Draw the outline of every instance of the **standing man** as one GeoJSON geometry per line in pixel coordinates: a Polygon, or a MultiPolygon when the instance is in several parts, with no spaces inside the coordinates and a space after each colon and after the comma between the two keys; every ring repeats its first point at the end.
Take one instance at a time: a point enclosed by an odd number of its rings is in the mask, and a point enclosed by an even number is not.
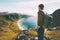
{"type": "Polygon", "coordinates": [[[41,4],[37,7],[39,8],[38,15],[38,40],[43,40],[44,38],[44,29],[46,26],[44,23],[45,17],[45,13],[43,12],[44,6],[45,5],[41,4]]]}

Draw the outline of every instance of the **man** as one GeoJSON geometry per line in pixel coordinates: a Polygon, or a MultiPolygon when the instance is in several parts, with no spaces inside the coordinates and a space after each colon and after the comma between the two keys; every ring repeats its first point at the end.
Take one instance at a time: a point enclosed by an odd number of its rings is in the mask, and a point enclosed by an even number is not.
{"type": "Polygon", "coordinates": [[[37,7],[39,8],[38,15],[38,40],[43,40],[44,38],[44,29],[46,26],[44,23],[45,17],[45,13],[43,12],[44,6],[45,5],[41,4],[37,7]]]}

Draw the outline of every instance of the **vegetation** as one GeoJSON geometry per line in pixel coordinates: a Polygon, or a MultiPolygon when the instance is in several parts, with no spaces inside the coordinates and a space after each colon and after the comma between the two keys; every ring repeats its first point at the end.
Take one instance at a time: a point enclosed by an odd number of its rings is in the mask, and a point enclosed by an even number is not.
{"type": "Polygon", "coordinates": [[[18,14],[8,14],[4,13],[6,14],[2,13],[2,15],[0,12],[0,40],[15,40],[16,36],[17,36],[19,31],[18,27],[17,22],[19,18],[18,14]]]}
{"type": "Polygon", "coordinates": [[[45,36],[48,37],[53,40],[60,40],[60,30],[46,30],[45,32],[45,36]]]}
{"type": "Polygon", "coordinates": [[[29,30],[28,33],[29,34],[32,36],[36,36],[37,34],[38,33],[34,30],[29,30]]]}

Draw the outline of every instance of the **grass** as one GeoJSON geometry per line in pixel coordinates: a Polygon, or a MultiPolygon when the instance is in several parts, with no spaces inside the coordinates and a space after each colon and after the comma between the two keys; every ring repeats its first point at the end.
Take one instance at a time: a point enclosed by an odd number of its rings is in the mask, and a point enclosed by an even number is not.
{"type": "Polygon", "coordinates": [[[45,36],[46,36],[54,40],[60,40],[60,30],[50,30],[52,31],[46,30],[45,32],[45,36]]]}
{"type": "Polygon", "coordinates": [[[13,20],[13,21],[5,19],[4,15],[1,16],[0,14],[0,40],[15,40],[16,36],[17,37],[19,30],[17,23],[18,20],[13,20]]]}
{"type": "Polygon", "coordinates": [[[1,31],[0,32],[0,40],[15,40],[16,36],[17,37],[19,29],[18,30],[17,22],[9,22],[13,24],[11,25],[5,25],[4,27],[0,27],[1,31]]]}

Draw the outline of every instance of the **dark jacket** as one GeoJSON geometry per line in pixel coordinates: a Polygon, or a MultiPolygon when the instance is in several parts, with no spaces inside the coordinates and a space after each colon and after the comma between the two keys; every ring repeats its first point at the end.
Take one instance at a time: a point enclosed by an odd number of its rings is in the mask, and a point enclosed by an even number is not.
{"type": "Polygon", "coordinates": [[[51,21],[51,17],[48,17],[50,16],[46,14],[42,11],[39,11],[38,14],[38,26],[43,26],[44,25],[48,27],[51,21]]]}
{"type": "Polygon", "coordinates": [[[44,20],[45,16],[43,11],[39,11],[38,14],[38,26],[42,26],[44,24],[44,20]]]}

